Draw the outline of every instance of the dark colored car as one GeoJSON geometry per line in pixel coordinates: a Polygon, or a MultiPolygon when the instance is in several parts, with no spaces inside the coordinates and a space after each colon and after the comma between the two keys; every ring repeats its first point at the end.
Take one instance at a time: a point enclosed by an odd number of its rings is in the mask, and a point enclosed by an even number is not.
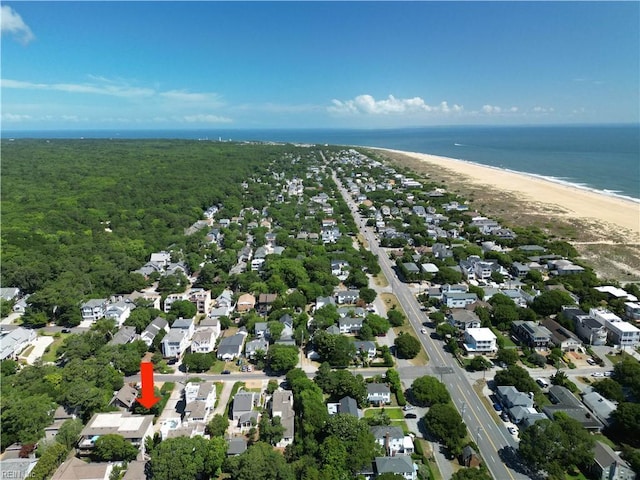
{"type": "Polygon", "coordinates": [[[231,373],[231,371],[229,370],[224,370],[220,373],[226,375],[231,373]]]}
{"type": "Polygon", "coordinates": [[[494,403],[493,406],[495,410],[499,412],[502,411],[502,406],[498,403],[494,403]]]}
{"type": "Polygon", "coordinates": [[[61,333],[71,333],[71,330],[67,328],[65,328],[61,330],[61,333]]]}
{"type": "Polygon", "coordinates": [[[417,418],[417,415],[413,413],[407,413],[406,415],[405,413],[405,418],[409,419],[413,419],[417,418]]]}

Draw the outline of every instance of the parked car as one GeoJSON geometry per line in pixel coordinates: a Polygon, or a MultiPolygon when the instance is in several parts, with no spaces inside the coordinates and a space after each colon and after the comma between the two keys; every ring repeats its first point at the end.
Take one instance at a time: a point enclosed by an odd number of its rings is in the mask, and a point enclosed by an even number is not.
{"type": "Polygon", "coordinates": [[[408,404],[404,406],[403,409],[405,411],[411,410],[415,408],[413,405],[408,404]]]}
{"type": "Polygon", "coordinates": [[[515,427],[511,426],[509,426],[508,429],[508,431],[511,435],[516,436],[518,433],[517,429],[515,427]]]}
{"type": "Polygon", "coordinates": [[[416,419],[417,417],[417,415],[413,413],[407,413],[406,415],[405,413],[405,418],[410,419],[416,419]]]}
{"type": "Polygon", "coordinates": [[[607,377],[611,377],[613,375],[613,371],[606,371],[605,373],[604,371],[604,376],[607,377]]]}
{"type": "Polygon", "coordinates": [[[587,358],[587,360],[586,360],[589,365],[595,365],[596,363],[594,359],[592,358],[587,358]]]}
{"type": "Polygon", "coordinates": [[[68,328],[63,328],[61,331],[61,333],[71,333],[71,330],[68,328]]]}
{"type": "Polygon", "coordinates": [[[231,373],[231,371],[229,370],[224,370],[220,373],[226,375],[231,373]]]}
{"type": "Polygon", "coordinates": [[[421,331],[422,334],[426,334],[427,332],[428,331],[424,328],[422,328],[421,331]]]}
{"type": "Polygon", "coordinates": [[[501,404],[496,402],[496,403],[493,404],[493,408],[497,411],[499,412],[503,410],[501,404]]]}
{"type": "Polygon", "coordinates": [[[593,377],[603,377],[606,375],[602,372],[594,372],[590,375],[593,377]]]}
{"type": "Polygon", "coordinates": [[[550,385],[548,383],[545,379],[539,378],[537,380],[536,378],[536,383],[542,388],[546,388],[550,385]]]}
{"type": "Polygon", "coordinates": [[[503,421],[508,422],[510,420],[508,415],[506,411],[503,411],[500,416],[503,421]]]}

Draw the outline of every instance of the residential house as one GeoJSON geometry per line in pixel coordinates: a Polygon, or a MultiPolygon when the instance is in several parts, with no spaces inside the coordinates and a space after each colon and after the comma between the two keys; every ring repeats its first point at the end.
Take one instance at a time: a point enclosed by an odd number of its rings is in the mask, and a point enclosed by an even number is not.
{"type": "Polygon", "coordinates": [[[359,298],[359,290],[344,290],[342,291],[338,291],[335,295],[337,304],[343,305],[346,304],[355,304],[359,298]]]}
{"type": "Polygon", "coordinates": [[[417,465],[412,460],[410,456],[400,455],[402,456],[390,457],[375,457],[375,471],[378,476],[387,473],[395,474],[401,476],[406,480],[417,480],[417,465]]]}
{"type": "Polygon", "coordinates": [[[273,303],[277,298],[277,293],[261,293],[258,297],[257,308],[259,314],[265,315],[269,312],[273,303]]]}
{"type": "Polygon", "coordinates": [[[173,294],[168,294],[164,301],[163,308],[164,313],[168,313],[171,309],[172,304],[177,301],[189,301],[189,296],[185,293],[171,293],[173,294]]]}
{"type": "Polygon", "coordinates": [[[136,328],[132,326],[122,326],[115,334],[111,340],[106,344],[110,346],[118,345],[122,345],[133,342],[140,337],[136,334],[136,328]]]}
{"type": "Polygon", "coordinates": [[[551,343],[562,350],[564,352],[575,351],[582,347],[582,343],[578,337],[572,332],[567,329],[554,320],[547,318],[540,322],[542,326],[548,329],[551,334],[550,339],[551,343]]]}
{"type": "Polygon", "coordinates": [[[337,259],[331,261],[331,273],[335,276],[342,280],[346,279],[349,273],[348,268],[349,270],[349,263],[345,260],[341,260],[337,259]]]}
{"type": "Polygon", "coordinates": [[[140,335],[140,339],[146,343],[149,348],[152,345],[154,340],[160,331],[168,332],[169,328],[167,320],[161,317],[156,317],[143,331],[140,335]]]}
{"type": "Polygon", "coordinates": [[[217,353],[217,358],[223,360],[228,361],[237,358],[241,355],[244,343],[248,332],[240,330],[235,334],[229,337],[222,338],[219,343],[217,353]]]}
{"type": "Polygon", "coordinates": [[[244,313],[250,310],[254,309],[256,302],[256,297],[248,293],[246,293],[239,296],[236,307],[239,313],[244,313]]]}
{"type": "Polygon", "coordinates": [[[346,307],[340,307],[336,310],[340,318],[348,317],[365,317],[366,313],[365,309],[361,307],[350,306],[346,307]]]}
{"type": "Polygon", "coordinates": [[[144,451],[144,442],[147,437],[153,437],[153,415],[136,415],[126,412],[110,412],[106,413],[95,413],[81,432],[77,446],[79,455],[90,455],[95,447],[95,442],[102,436],[109,434],[118,434],[138,448],[144,451]]]}
{"type": "Polygon", "coordinates": [[[606,328],[609,342],[624,348],[629,347],[633,348],[640,343],[640,329],[629,323],[624,321],[619,317],[606,309],[600,308],[591,308],[588,314],[606,328]]]}
{"type": "Polygon", "coordinates": [[[520,277],[525,277],[531,270],[531,268],[526,264],[518,262],[514,262],[512,265],[512,272],[515,276],[520,277]]]}
{"type": "Polygon", "coordinates": [[[479,299],[475,293],[442,292],[442,302],[449,308],[464,308],[468,305],[477,301],[479,299]]]}
{"type": "Polygon", "coordinates": [[[338,319],[338,324],[341,334],[355,334],[359,332],[362,328],[364,319],[362,318],[348,317],[338,319]]]}
{"type": "Polygon", "coordinates": [[[136,306],[131,302],[122,300],[108,305],[103,316],[110,319],[113,319],[118,327],[121,327],[126,320],[129,316],[132,310],[136,306]]]}
{"type": "Polygon", "coordinates": [[[189,340],[187,336],[187,331],[182,329],[175,329],[171,328],[167,334],[163,338],[161,344],[162,352],[164,358],[180,358],[189,346],[189,340]]]}
{"type": "Polygon", "coordinates": [[[278,448],[283,448],[293,443],[294,437],[294,424],[295,414],[293,408],[293,392],[289,390],[276,390],[273,394],[270,401],[271,417],[280,417],[282,426],[285,428],[281,439],[275,446],[278,448]]]}
{"type": "Polygon", "coordinates": [[[543,407],[543,411],[552,421],[556,412],[563,412],[580,423],[585,428],[590,431],[600,431],[604,425],[585,407],[586,406],[566,388],[558,385],[553,385],[549,387],[549,397],[553,404],[543,407]]]}
{"type": "MultiPolygon", "coordinates": [[[[50,441],[54,440],[62,425],[65,421],[70,420],[77,418],[78,408],[71,409],[67,409],[62,406],[58,406],[54,412],[53,417],[53,423],[44,429],[45,435],[45,440],[50,441]]],[[[3,470],[0,468],[0,472],[3,470]]],[[[6,456],[6,451],[5,452],[5,458],[6,456]]]]}
{"type": "Polygon", "coordinates": [[[0,298],[6,301],[10,301],[14,300],[18,298],[20,294],[20,289],[16,287],[4,287],[0,288],[0,298]]]}
{"type": "Polygon", "coordinates": [[[355,349],[356,347],[356,352],[365,357],[369,360],[371,360],[376,357],[377,352],[377,348],[375,343],[371,341],[361,341],[357,340],[359,341],[354,341],[355,349]]]}
{"type": "Polygon", "coordinates": [[[110,403],[110,405],[114,406],[122,410],[128,411],[135,405],[136,400],[139,396],[139,392],[133,385],[129,384],[125,384],[114,396],[110,403]]]}
{"type": "Polygon", "coordinates": [[[414,446],[411,437],[405,435],[402,429],[399,427],[383,425],[376,426],[371,426],[370,430],[376,441],[385,451],[385,456],[390,457],[398,455],[411,455],[414,451],[414,446]]]}
{"type": "Polygon", "coordinates": [[[357,418],[363,418],[363,411],[359,409],[356,401],[353,397],[345,396],[336,403],[331,403],[327,404],[329,415],[342,414],[346,414],[354,416],[357,418]]]}
{"type": "MultiPolygon", "coordinates": [[[[86,462],[76,457],[72,457],[60,464],[51,477],[51,480],[110,480],[114,464],[105,462],[86,462]]],[[[13,477],[16,478],[30,478],[26,476],[24,477],[13,477]]],[[[3,468],[3,477],[5,472],[3,468]]]]}
{"type": "MultiPolygon", "coordinates": [[[[624,315],[627,320],[631,321],[640,322],[640,302],[625,302],[625,310],[624,315]]],[[[15,312],[15,307],[14,310],[15,312]]]]}
{"type": "Polygon", "coordinates": [[[258,412],[253,409],[257,401],[257,395],[253,392],[238,392],[234,397],[232,407],[232,420],[240,427],[251,425],[251,419],[257,420],[258,416],[258,412]]]}
{"type": "Polygon", "coordinates": [[[636,480],[636,475],[630,465],[624,460],[606,444],[596,440],[594,447],[594,462],[590,468],[593,478],[600,480],[636,480]]]}
{"type": "Polygon", "coordinates": [[[256,322],[254,325],[254,332],[257,338],[264,338],[268,336],[268,323],[266,322],[256,322]]]}
{"type": "Polygon", "coordinates": [[[217,317],[208,316],[202,319],[198,325],[196,331],[199,329],[212,329],[217,339],[220,335],[221,331],[221,327],[220,322],[217,317]]]}
{"type": "Polygon", "coordinates": [[[613,422],[611,416],[617,408],[616,404],[601,395],[597,392],[592,390],[593,391],[585,392],[582,396],[582,401],[596,416],[605,426],[609,427],[613,422]]]}
{"type": "Polygon", "coordinates": [[[479,467],[482,463],[479,456],[475,450],[469,445],[468,445],[463,448],[461,458],[462,456],[462,465],[468,468],[475,468],[479,467]]]}
{"type": "Polygon", "coordinates": [[[195,324],[194,319],[190,318],[186,319],[181,317],[176,319],[171,326],[171,330],[182,330],[185,332],[187,339],[191,339],[195,332],[195,324]]]}
{"type": "Polygon", "coordinates": [[[243,453],[247,450],[247,440],[243,437],[234,437],[228,440],[228,446],[226,454],[228,456],[235,456],[239,455],[243,453]]]}
{"type": "Polygon", "coordinates": [[[191,352],[196,353],[209,353],[213,351],[215,347],[217,337],[213,328],[198,328],[193,335],[191,343],[191,352]]]}
{"type": "Polygon", "coordinates": [[[497,338],[490,328],[467,328],[464,332],[464,347],[467,352],[472,353],[491,353],[497,351],[497,343],[496,345],[497,338]]]}
{"type": "Polygon", "coordinates": [[[551,339],[551,332],[545,327],[530,321],[514,321],[512,324],[512,330],[515,336],[526,345],[531,348],[543,350],[547,349],[551,339]]]}
{"type": "Polygon", "coordinates": [[[188,294],[188,300],[194,304],[196,308],[198,314],[208,314],[212,306],[211,291],[200,288],[191,288],[188,294]]]}
{"type": "Polygon", "coordinates": [[[570,306],[564,306],[560,314],[564,317],[572,321],[575,326],[576,332],[579,338],[587,344],[598,346],[605,345],[607,341],[607,331],[603,324],[594,319],[590,315],[578,308],[570,306]]]}
{"type": "Polygon", "coordinates": [[[264,337],[260,337],[247,342],[245,346],[245,357],[248,358],[253,359],[258,351],[262,351],[265,355],[268,351],[269,343],[264,337]]]}
{"type": "Polygon", "coordinates": [[[233,302],[233,291],[226,289],[215,299],[215,306],[218,308],[223,308],[225,313],[223,315],[227,316],[234,310],[235,306],[233,302]]]}
{"type": "Polygon", "coordinates": [[[429,274],[433,274],[431,275],[438,273],[439,269],[439,267],[432,263],[424,263],[426,264],[421,264],[421,268],[423,272],[429,274]]]}
{"type": "Polygon", "coordinates": [[[0,360],[11,359],[17,359],[19,353],[29,345],[38,337],[34,330],[19,327],[10,331],[0,331],[0,360]]]}
{"type": "Polygon", "coordinates": [[[501,402],[506,408],[511,409],[515,407],[522,407],[529,408],[534,406],[534,401],[533,396],[529,393],[524,393],[519,391],[513,386],[497,386],[497,395],[501,402]]]}
{"type": "Polygon", "coordinates": [[[391,403],[391,393],[390,388],[387,384],[377,383],[369,383],[366,385],[367,389],[367,401],[372,404],[377,405],[382,405],[391,403]]]}
{"type": "Polygon", "coordinates": [[[447,319],[449,323],[453,326],[458,328],[462,330],[466,330],[469,328],[480,328],[481,322],[478,316],[474,312],[464,309],[452,309],[447,315],[447,319]]]}
{"type": "Polygon", "coordinates": [[[197,422],[206,422],[212,411],[215,405],[216,395],[215,385],[211,382],[191,382],[186,384],[183,393],[185,401],[184,419],[186,423],[197,422]]]}
{"type": "Polygon", "coordinates": [[[97,299],[91,299],[81,305],[81,311],[82,319],[94,322],[104,317],[105,315],[108,303],[107,299],[103,298],[99,298],[97,299]]]}

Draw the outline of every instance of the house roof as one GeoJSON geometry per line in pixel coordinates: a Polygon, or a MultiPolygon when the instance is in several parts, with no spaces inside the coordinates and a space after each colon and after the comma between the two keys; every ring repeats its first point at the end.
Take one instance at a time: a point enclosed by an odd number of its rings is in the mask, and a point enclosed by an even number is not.
{"type": "Polygon", "coordinates": [[[105,478],[112,468],[111,463],[95,462],[87,463],[75,457],[73,457],[62,464],[55,472],[51,480],[92,480],[100,478],[105,478]]]}
{"type": "Polygon", "coordinates": [[[365,386],[367,387],[367,393],[370,394],[389,394],[390,392],[390,388],[388,385],[381,383],[369,383],[365,386]]]}
{"type": "Polygon", "coordinates": [[[596,441],[593,448],[594,458],[595,462],[602,468],[606,468],[615,463],[622,465],[628,468],[630,468],[627,462],[620,458],[609,446],[602,442],[596,441]]]}
{"type": "Polygon", "coordinates": [[[414,471],[414,467],[413,462],[410,456],[402,455],[391,457],[376,457],[375,459],[376,469],[378,474],[389,473],[398,473],[396,474],[410,473],[414,471]]]}
{"type": "Polygon", "coordinates": [[[112,434],[119,434],[127,439],[140,438],[146,433],[153,420],[153,415],[136,415],[125,412],[110,412],[106,413],[96,413],[81,432],[81,436],[85,437],[112,434]]]}
{"type": "Polygon", "coordinates": [[[358,417],[358,409],[356,400],[353,397],[346,396],[339,400],[339,413],[348,414],[358,417]]]}
{"type": "Polygon", "coordinates": [[[235,437],[228,440],[227,455],[239,455],[244,452],[247,448],[247,442],[245,438],[239,437],[235,437]]]}
{"type": "Polygon", "coordinates": [[[393,426],[377,425],[375,426],[370,426],[370,430],[373,435],[377,440],[384,439],[388,434],[390,439],[404,439],[404,434],[403,430],[399,427],[393,426]]]}
{"type": "Polygon", "coordinates": [[[116,333],[113,337],[108,343],[108,345],[120,345],[128,343],[132,341],[136,335],[136,331],[135,327],[131,326],[122,326],[116,333]]]}
{"type": "Polygon", "coordinates": [[[119,401],[126,406],[130,408],[135,402],[138,395],[138,390],[130,385],[125,384],[117,393],[114,398],[119,401]]]}
{"type": "Polygon", "coordinates": [[[190,329],[193,325],[194,327],[194,321],[192,318],[186,319],[181,317],[175,320],[171,327],[173,329],[190,329]]]}
{"type": "Polygon", "coordinates": [[[211,342],[211,341],[215,334],[215,331],[211,328],[203,328],[205,329],[200,329],[195,332],[192,339],[192,343],[200,343],[211,342]]]}
{"type": "Polygon", "coordinates": [[[252,392],[238,392],[234,397],[233,405],[233,409],[234,413],[251,411],[253,408],[253,403],[256,395],[252,392]]]}

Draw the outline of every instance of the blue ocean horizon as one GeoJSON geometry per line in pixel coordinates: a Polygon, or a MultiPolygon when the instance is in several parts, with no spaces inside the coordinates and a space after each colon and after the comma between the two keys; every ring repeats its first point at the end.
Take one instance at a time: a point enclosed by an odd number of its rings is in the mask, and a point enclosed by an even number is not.
{"type": "Polygon", "coordinates": [[[205,141],[254,141],[376,147],[438,155],[531,175],[609,195],[617,196],[640,202],[640,125],[563,125],[559,126],[465,126],[425,127],[390,129],[228,129],[168,130],[76,130],[2,131],[2,138],[77,139],[101,138],[124,139],[189,139],[205,141]]]}

